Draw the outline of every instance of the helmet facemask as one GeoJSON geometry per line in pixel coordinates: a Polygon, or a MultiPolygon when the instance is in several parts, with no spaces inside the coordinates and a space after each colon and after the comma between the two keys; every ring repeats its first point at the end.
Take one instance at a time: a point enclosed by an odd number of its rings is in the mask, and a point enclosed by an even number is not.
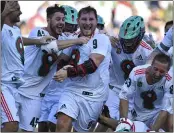
{"type": "Polygon", "coordinates": [[[143,18],[140,16],[132,16],[128,18],[123,22],[121,28],[120,26],[119,36],[120,42],[124,53],[130,54],[135,52],[141,41],[144,35],[145,31],[145,27],[143,18]]]}
{"type": "Polygon", "coordinates": [[[120,38],[119,41],[120,39],[120,43],[122,47],[124,53],[129,54],[134,53],[139,45],[144,35],[145,31],[142,32],[137,36],[134,38],[130,39],[126,39],[120,38]]]}

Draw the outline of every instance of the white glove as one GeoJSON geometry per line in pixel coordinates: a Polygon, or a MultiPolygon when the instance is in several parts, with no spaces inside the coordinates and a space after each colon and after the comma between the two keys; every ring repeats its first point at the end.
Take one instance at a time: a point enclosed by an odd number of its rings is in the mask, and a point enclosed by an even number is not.
{"type": "Polygon", "coordinates": [[[120,121],[117,127],[116,128],[115,132],[135,132],[135,127],[134,123],[130,120],[126,118],[120,118],[120,121]]]}
{"type": "Polygon", "coordinates": [[[58,53],[59,51],[56,41],[57,40],[55,40],[51,41],[49,44],[43,45],[41,45],[41,50],[44,51],[48,52],[49,53],[58,53]]]}

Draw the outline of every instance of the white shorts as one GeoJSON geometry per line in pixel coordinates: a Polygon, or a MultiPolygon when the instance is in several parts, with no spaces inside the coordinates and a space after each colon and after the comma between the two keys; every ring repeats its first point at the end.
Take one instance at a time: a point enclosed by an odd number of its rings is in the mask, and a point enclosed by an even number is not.
{"type": "MultiPolygon", "coordinates": [[[[118,120],[119,120],[120,115],[119,112],[119,103],[120,105],[119,93],[111,89],[109,89],[109,96],[105,104],[106,106],[107,104],[110,114],[111,118],[118,120]]],[[[129,111],[128,115],[130,115],[130,113],[133,108],[133,105],[130,101],[129,103],[129,111]]]]}
{"type": "Polygon", "coordinates": [[[88,131],[91,127],[94,122],[95,124],[98,118],[101,113],[104,102],[94,101],[89,101],[85,99],[84,98],[72,93],[73,92],[64,92],[64,94],[63,92],[59,101],[59,105],[58,112],[61,112],[69,116],[74,119],[73,125],[76,131],[80,132],[84,132],[88,131]]]}
{"type": "Polygon", "coordinates": [[[2,85],[1,99],[2,101],[1,108],[2,116],[1,114],[2,122],[3,123],[13,121],[18,121],[19,123],[19,128],[23,129],[27,131],[34,131],[35,126],[36,127],[40,114],[41,100],[34,100],[26,97],[18,93],[16,87],[15,89],[15,85],[12,84],[7,86],[6,85],[2,85]]]}
{"type": "Polygon", "coordinates": [[[157,113],[152,117],[149,119],[145,121],[143,121],[149,128],[154,124],[160,112],[157,113]]]}
{"type": "Polygon", "coordinates": [[[1,120],[2,124],[7,122],[18,121],[19,123],[19,116],[18,112],[19,108],[19,104],[16,101],[16,100],[18,97],[17,89],[15,85],[13,84],[6,85],[2,84],[1,85],[2,90],[1,93],[1,114],[2,112],[1,116],[1,120]]]}
{"type": "Polygon", "coordinates": [[[55,124],[57,123],[57,119],[55,115],[56,115],[58,108],[59,99],[58,101],[48,101],[44,99],[46,98],[43,98],[41,106],[41,115],[39,119],[39,122],[47,122],[47,121],[51,122],[55,124]]]}
{"type": "Polygon", "coordinates": [[[157,111],[152,114],[148,114],[146,115],[145,113],[141,115],[141,114],[137,115],[139,116],[137,117],[136,118],[137,114],[138,113],[134,112],[136,114],[129,113],[131,114],[127,117],[130,119],[134,121],[140,121],[146,124],[149,128],[153,125],[157,118],[160,112],[161,111],[157,111]]]}
{"type": "Polygon", "coordinates": [[[120,100],[118,96],[118,93],[110,89],[109,90],[109,96],[105,104],[106,105],[107,105],[109,110],[110,116],[110,117],[114,119],[119,120],[119,104],[120,100]]]}
{"type": "Polygon", "coordinates": [[[19,126],[20,129],[23,129],[27,131],[34,131],[38,122],[40,115],[41,103],[41,99],[31,99],[24,96],[20,94],[19,94],[21,99],[20,106],[20,110],[19,115],[20,119],[19,126]]]}
{"type": "Polygon", "coordinates": [[[134,121],[135,128],[135,132],[147,132],[149,129],[146,125],[145,123],[138,121],[134,121]]]}

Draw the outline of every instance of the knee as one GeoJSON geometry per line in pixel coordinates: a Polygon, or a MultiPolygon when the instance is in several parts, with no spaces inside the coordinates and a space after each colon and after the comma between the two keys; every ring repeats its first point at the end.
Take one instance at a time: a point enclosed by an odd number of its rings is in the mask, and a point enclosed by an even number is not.
{"type": "Polygon", "coordinates": [[[4,123],[4,128],[3,126],[4,130],[11,132],[17,132],[19,127],[17,120],[16,122],[10,122],[4,123]]]}
{"type": "Polygon", "coordinates": [[[51,132],[55,132],[56,128],[56,124],[52,123],[53,122],[49,122],[49,128],[51,132]]]}
{"type": "Polygon", "coordinates": [[[173,114],[168,114],[167,120],[168,126],[168,130],[169,132],[173,132],[173,114]]]}
{"type": "Polygon", "coordinates": [[[49,132],[48,126],[47,122],[39,122],[38,125],[38,132],[49,132]]]}
{"type": "Polygon", "coordinates": [[[57,127],[60,128],[64,128],[71,127],[72,123],[72,118],[68,116],[63,113],[58,113],[57,120],[57,127]]]}
{"type": "Polygon", "coordinates": [[[173,122],[169,122],[171,123],[168,123],[168,130],[169,132],[173,132],[173,122]]]}
{"type": "Polygon", "coordinates": [[[169,126],[169,132],[173,132],[173,124],[172,124],[170,125],[169,126]]]}

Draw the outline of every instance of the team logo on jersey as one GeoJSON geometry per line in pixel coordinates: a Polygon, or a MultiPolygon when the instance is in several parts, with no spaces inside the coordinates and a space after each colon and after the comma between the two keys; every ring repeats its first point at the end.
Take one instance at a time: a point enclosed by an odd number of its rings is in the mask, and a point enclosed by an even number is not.
{"type": "Polygon", "coordinates": [[[162,89],[165,87],[161,86],[156,89],[160,90],[164,90],[162,89]]]}
{"type": "Polygon", "coordinates": [[[50,71],[51,67],[57,59],[57,54],[53,53],[44,53],[42,57],[42,63],[38,71],[38,75],[41,76],[46,76],[50,71]]]}
{"type": "Polygon", "coordinates": [[[65,104],[64,104],[59,108],[61,109],[65,108],[66,109],[67,108],[65,104]]]}
{"type": "Polygon", "coordinates": [[[20,56],[22,64],[24,65],[24,48],[23,43],[21,37],[18,37],[16,42],[16,46],[17,50],[19,53],[21,57],[20,56]]]}
{"type": "Polygon", "coordinates": [[[142,92],[140,95],[143,100],[143,102],[144,108],[149,109],[149,110],[154,109],[154,104],[153,103],[156,99],[157,101],[157,96],[155,92],[156,91],[151,90],[147,90],[149,91],[142,92]]]}
{"type": "Polygon", "coordinates": [[[135,66],[133,62],[134,61],[129,60],[125,59],[127,60],[122,61],[121,65],[120,65],[124,73],[124,76],[125,80],[128,78],[130,73],[135,66]]]}
{"type": "Polygon", "coordinates": [[[138,87],[142,87],[142,82],[140,81],[138,81],[137,84],[138,87]]]}
{"type": "Polygon", "coordinates": [[[117,47],[116,49],[116,53],[119,54],[121,54],[121,48],[117,47]]]}
{"type": "Polygon", "coordinates": [[[12,79],[12,81],[17,81],[21,78],[14,76],[13,76],[12,79]]]}
{"type": "Polygon", "coordinates": [[[142,55],[140,55],[135,58],[138,60],[143,60],[142,55]]]}

